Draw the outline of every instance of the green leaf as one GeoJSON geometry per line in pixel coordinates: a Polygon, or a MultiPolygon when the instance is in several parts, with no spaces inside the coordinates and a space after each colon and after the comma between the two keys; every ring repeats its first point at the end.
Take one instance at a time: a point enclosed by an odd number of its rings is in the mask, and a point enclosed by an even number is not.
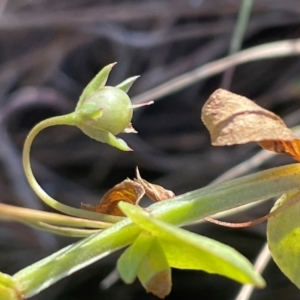
{"type": "Polygon", "coordinates": [[[235,250],[228,246],[208,238],[189,232],[153,218],[142,209],[130,204],[122,202],[119,206],[125,214],[133,220],[140,228],[149,232],[153,235],[158,237],[170,265],[172,267],[183,269],[187,269],[202,270],[211,273],[222,275],[242,283],[247,283],[252,284],[258,287],[262,287],[266,284],[263,279],[253,268],[249,261],[235,250]]]}
{"type": "Polygon", "coordinates": [[[148,251],[153,241],[153,237],[146,233],[141,231],[141,233],[130,247],[128,247],[120,257],[117,263],[117,269],[120,275],[124,282],[128,284],[133,283],[137,275],[138,270],[141,263],[148,251]]]}
{"type": "MultiPolygon", "coordinates": [[[[276,196],[285,193],[299,191],[300,169],[299,163],[274,168],[219,184],[211,185],[176,197],[176,198],[154,204],[146,209],[154,216],[167,222],[180,226],[187,224],[193,220],[205,217],[221,211],[236,207],[241,205],[276,196]]],[[[134,242],[141,230],[137,225],[132,223],[130,219],[126,218],[98,234],[95,234],[61,250],[21,270],[12,277],[18,282],[18,286],[23,296],[28,298],[33,296],[60,280],[83,268],[117,250],[127,246],[134,242]]],[[[51,207],[55,207],[59,204],[54,202],[51,207]]],[[[120,217],[105,216],[114,219],[120,217]]]]}
{"type": "Polygon", "coordinates": [[[116,86],[116,88],[118,88],[125,92],[126,93],[128,92],[132,85],[140,76],[133,76],[135,77],[131,77],[125,80],[116,86]]]}
{"type": "Polygon", "coordinates": [[[267,231],[267,235],[268,243],[273,259],[284,274],[300,289],[300,268],[299,270],[300,259],[300,192],[291,194],[285,195],[278,200],[274,206],[273,210],[283,206],[287,206],[289,203],[292,204],[283,211],[278,213],[276,216],[272,217],[268,220],[267,231]]]}
{"type": "Polygon", "coordinates": [[[83,91],[77,104],[76,109],[81,106],[84,100],[93,93],[101,87],[105,86],[106,83],[109,75],[113,67],[116,63],[113,63],[106,66],[102,69],[100,71],[90,82],[83,91]]]}
{"type": "Polygon", "coordinates": [[[133,282],[137,276],[146,290],[161,298],[163,298],[171,292],[171,269],[168,263],[163,250],[157,238],[144,231],[138,237],[132,245],[126,249],[119,259],[117,264],[117,268],[122,279],[128,284],[133,282]]]}
{"type": "Polygon", "coordinates": [[[172,284],[171,273],[171,269],[169,265],[163,249],[158,239],[152,237],[152,242],[149,250],[147,254],[141,262],[140,267],[138,271],[138,277],[140,281],[147,291],[152,293],[160,298],[163,298],[169,294],[171,290],[172,284]]]}
{"type": "Polygon", "coordinates": [[[17,287],[17,285],[14,279],[10,276],[6,274],[0,272],[0,300],[20,300],[22,299],[21,294],[18,290],[17,287]]]}

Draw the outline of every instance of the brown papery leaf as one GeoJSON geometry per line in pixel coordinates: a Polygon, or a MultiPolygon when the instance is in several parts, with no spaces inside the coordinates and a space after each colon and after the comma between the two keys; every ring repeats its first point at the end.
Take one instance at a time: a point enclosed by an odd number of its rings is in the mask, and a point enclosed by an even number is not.
{"type": "Polygon", "coordinates": [[[169,270],[165,270],[157,274],[147,283],[146,288],[147,292],[150,292],[156,296],[162,299],[164,299],[171,292],[172,284],[171,274],[169,270]]]}
{"type": "Polygon", "coordinates": [[[212,144],[218,146],[240,144],[251,142],[256,142],[265,149],[278,153],[283,153],[291,156],[300,162],[300,141],[293,134],[291,130],[287,127],[282,119],[275,114],[261,107],[245,97],[235,94],[223,89],[218,89],[211,95],[203,107],[201,116],[204,123],[210,133],[212,144]]]}
{"type": "Polygon", "coordinates": [[[168,190],[158,185],[149,183],[149,182],[141,178],[138,168],[136,168],[136,174],[137,178],[136,181],[142,185],[144,187],[146,195],[152,200],[157,202],[169,199],[175,197],[175,194],[170,190],[168,190]]]}
{"type": "Polygon", "coordinates": [[[133,204],[138,204],[140,200],[144,195],[145,191],[142,185],[139,183],[129,179],[127,179],[120,183],[116,185],[105,194],[98,204],[94,205],[96,206],[81,203],[81,208],[86,210],[93,211],[105,214],[108,214],[116,216],[124,216],[123,212],[119,209],[118,204],[121,200],[122,201],[133,204]]]}

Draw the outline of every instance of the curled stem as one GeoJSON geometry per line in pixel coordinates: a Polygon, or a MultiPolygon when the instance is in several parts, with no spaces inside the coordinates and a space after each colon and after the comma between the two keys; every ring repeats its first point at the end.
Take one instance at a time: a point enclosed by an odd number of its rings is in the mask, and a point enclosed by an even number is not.
{"type": "Polygon", "coordinates": [[[82,218],[104,222],[103,227],[107,227],[107,223],[114,223],[121,220],[122,218],[81,210],[83,209],[74,208],[63,204],[59,202],[50,196],[44,191],[35,178],[31,168],[30,157],[30,150],[34,139],[40,131],[48,127],[59,125],[63,125],[76,126],[74,115],[72,113],[67,115],[53,117],[45,120],[37,124],[30,132],[25,141],[23,152],[23,166],[26,176],[31,187],[44,203],[57,210],[66,214],[82,218]]]}

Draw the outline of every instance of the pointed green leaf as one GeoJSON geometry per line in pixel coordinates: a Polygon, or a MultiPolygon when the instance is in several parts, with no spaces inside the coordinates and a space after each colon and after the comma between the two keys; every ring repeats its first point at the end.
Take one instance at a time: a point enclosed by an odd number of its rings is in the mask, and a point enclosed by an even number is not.
{"type": "Polygon", "coordinates": [[[249,261],[235,250],[228,246],[211,239],[189,232],[153,218],[142,209],[130,204],[122,202],[119,206],[125,214],[133,220],[140,228],[145,230],[158,237],[163,248],[168,261],[171,267],[186,269],[202,270],[211,273],[222,275],[242,283],[248,283],[253,284],[259,287],[263,287],[265,283],[261,276],[256,272],[249,261]]]}
{"type": "Polygon", "coordinates": [[[76,109],[81,106],[84,100],[98,89],[101,87],[105,86],[106,83],[109,75],[113,67],[116,63],[113,63],[106,66],[102,69],[100,71],[90,82],[83,91],[77,104],[76,109]]]}
{"type": "Polygon", "coordinates": [[[118,88],[122,90],[126,93],[128,92],[132,85],[140,76],[133,76],[135,77],[131,77],[125,80],[116,86],[118,88]]]}
{"type": "Polygon", "coordinates": [[[297,203],[290,206],[283,211],[278,213],[276,216],[272,217],[268,220],[267,231],[267,235],[268,243],[273,259],[284,274],[300,289],[300,270],[299,268],[300,260],[300,193],[299,192],[295,194],[285,195],[277,201],[273,209],[286,205],[290,202],[297,203]]]}
{"type": "Polygon", "coordinates": [[[106,131],[101,130],[81,124],[82,125],[78,126],[83,132],[91,138],[103,143],[106,143],[123,151],[132,151],[132,150],[123,139],[118,138],[111,133],[106,131]]]}
{"type": "Polygon", "coordinates": [[[169,265],[163,249],[160,243],[157,238],[152,238],[153,242],[152,243],[147,254],[141,262],[140,267],[138,271],[138,277],[140,281],[147,291],[152,293],[160,298],[163,298],[169,294],[171,290],[172,284],[171,273],[171,269],[169,265]]]}
{"type": "Polygon", "coordinates": [[[117,269],[120,275],[124,282],[128,284],[133,283],[137,275],[138,270],[141,263],[148,251],[152,243],[154,238],[146,232],[141,232],[141,233],[134,242],[134,243],[125,250],[118,260],[117,265],[117,269]]]}

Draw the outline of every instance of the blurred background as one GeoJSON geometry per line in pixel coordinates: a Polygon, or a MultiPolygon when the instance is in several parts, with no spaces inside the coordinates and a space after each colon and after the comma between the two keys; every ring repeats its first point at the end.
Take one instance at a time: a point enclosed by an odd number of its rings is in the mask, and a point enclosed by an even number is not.
{"type": "MultiPolygon", "coordinates": [[[[0,0],[0,201],[7,204],[51,211],[31,191],[23,174],[21,163],[22,147],[27,134],[34,125],[45,118],[70,112],[74,109],[82,89],[102,67],[112,62],[118,62],[109,79],[109,85],[115,85],[130,76],[141,75],[128,94],[133,97],[198,67],[227,55],[241,2],[236,0],[100,0],[0,0]]],[[[145,180],[162,185],[178,194],[205,186],[229,169],[249,158],[261,149],[255,145],[216,148],[211,146],[208,133],[200,119],[202,106],[211,93],[221,85],[222,73],[197,82],[159,100],[154,105],[136,110],[132,123],[139,133],[123,136],[134,152],[126,153],[90,139],[75,128],[62,126],[45,130],[36,138],[32,151],[32,162],[35,175],[42,186],[51,196],[66,204],[79,208],[81,202],[95,204],[109,188],[128,177],[133,178],[136,165],[145,180]]],[[[300,57],[295,56],[252,62],[236,67],[230,87],[231,91],[244,95],[284,118],[290,126],[298,125],[300,114],[300,57]]],[[[120,280],[105,289],[101,283],[114,268],[118,252],[72,275],[32,298],[33,300],[134,299],[157,299],[144,291],[139,282],[127,286],[120,280]]],[[[20,224],[2,222],[0,229],[0,271],[11,274],[77,240],[36,231],[20,224]]],[[[300,37],[300,6],[297,0],[261,0],[254,2],[242,45],[243,49],[269,42],[300,37]]],[[[173,289],[168,299],[234,299],[239,290],[239,285],[227,279],[205,273],[173,270],[173,289]]],[[[189,229],[211,237],[234,247],[253,261],[265,242],[265,224],[246,229],[228,229],[209,224],[202,224],[189,229]]],[[[268,285],[266,289],[254,292],[252,299],[299,299],[299,290],[285,278],[271,261],[264,274],[268,285]]],[[[227,219],[236,222],[251,220],[267,213],[272,203],[266,203],[254,209],[227,219]]],[[[248,168],[247,173],[293,162],[289,157],[277,156],[254,169],[248,168]]]]}

